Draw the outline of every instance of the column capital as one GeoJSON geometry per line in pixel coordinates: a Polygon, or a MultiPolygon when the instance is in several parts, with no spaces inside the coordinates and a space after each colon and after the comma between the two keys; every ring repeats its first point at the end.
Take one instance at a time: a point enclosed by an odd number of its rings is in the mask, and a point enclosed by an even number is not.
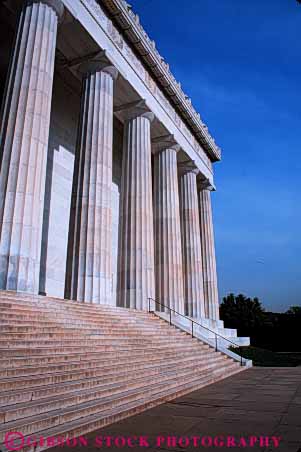
{"type": "Polygon", "coordinates": [[[178,164],[178,168],[180,176],[182,176],[186,174],[191,173],[195,174],[197,176],[200,172],[200,171],[192,161],[187,161],[185,162],[179,162],[178,164]]]}
{"type": "Polygon", "coordinates": [[[40,3],[45,4],[52,8],[55,12],[58,18],[58,21],[61,21],[63,17],[65,8],[63,2],[60,0],[28,0],[27,3],[29,5],[33,3],[40,3]]]}
{"type": "Polygon", "coordinates": [[[78,66],[77,70],[81,75],[85,76],[90,75],[97,72],[103,72],[108,73],[112,77],[114,81],[117,79],[119,73],[115,66],[110,63],[107,58],[104,51],[100,53],[91,59],[87,61],[83,62],[78,66]]]}
{"type": "Polygon", "coordinates": [[[142,117],[146,118],[151,122],[155,119],[155,115],[154,114],[147,105],[145,100],[144,99],[140,99],[140,100],[121,105],[114,108],[114,112],[119,114],[118,115],[119,117],[125,121],[131,120],[136,118],[138,117],[142,117]]]}
{"type": "Polygon", "coordinates": [[[199,191],[207,190],[208,191],[215,191],[215,187],[210,183],[209,179],[203,177],[199,177],[197,181],[197,187],[199,191]]]}
{"type": "Polygon", "coordinates": [[[171,134],[166,134],[152,139],[152,150],[154,154],[156,154],[160,152],[168,149],[172,149],[173,150],[177,153],[179,152],[181,148],[177,143],[173,135],[171,134]]]}

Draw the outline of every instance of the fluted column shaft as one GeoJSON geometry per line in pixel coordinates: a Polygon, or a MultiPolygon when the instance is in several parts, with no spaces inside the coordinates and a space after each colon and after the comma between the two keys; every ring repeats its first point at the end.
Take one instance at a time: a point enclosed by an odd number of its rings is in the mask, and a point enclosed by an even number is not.
{"type": "Polygon", "coordinates": [[[155,297],[154,284],[154,244],[152,190],[151,157],[151,142],[150,137],[151,113],[146,113],[140,116],[127,120],[125,124],[122,173],[119,249],[117,304],[121,306],[139,309],[147,309],[149,297],[155,297]]]}
{"type": "Polygon", "coordinates": [[[157,152],[155,156],[154,167],[154,205],[155,227],[155,263],[156,297],[159,302],[172,308],[181,313],[184,313],[183,272],[182,260],[181,239],[180,218],[178,184],[177,163],[177,149],[169,148],[157,152]]]}
{"type": "Polygon", "coordinates": [[[47,154],[54,66],[58,18],[61,14],[63,6],[58,0],[50,0],[25,4],[20,16],[1,115],[0,136],[0,154],[1,158],[0,179],[0,288],[37,293],[39,288],[39,274],[41,247],[41,236],[43,212],[47,154]]]}
{"type": "Polygon", "coordinates": [[[204,189],[199,192],[200,221],[201,239],[202,251],[203,273],[204,294],[205,308],[205,316],[210,319],[219,320],[219,308],[218,295],[217,278],[216,263],[213,224],[212,216],[211,197],[210,190],[204,189]]]}
{"type": "Polygon", "coordinates": [[[82,101],[76,155],[70,220],[65,297],[92,303],[110,304],[112,292],[112,210],[111,201],[112,179],[113,112],[113,86],[117,71],[111,67],[106,67],[95,72],[87,74],[83,80],[82,101]]]}
{"type": "Polygon", "coordinates": [[[197,187],[196,176],[196,171],[186,171],[180,178],[180,204],[181,220],[182,242],[184,274],[184,297],[186,314],[191,317],[197,318],[204,317],[204,295],[203,286],[202,263],[199,216],[197,187]]]}

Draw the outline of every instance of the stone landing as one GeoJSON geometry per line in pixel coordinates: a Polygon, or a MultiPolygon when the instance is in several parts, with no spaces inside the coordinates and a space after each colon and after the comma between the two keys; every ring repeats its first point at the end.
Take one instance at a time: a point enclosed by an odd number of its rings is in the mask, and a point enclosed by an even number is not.
{"type": "MultiPolygon", "coordinates": [[[[193,330],[194,336],[199,339],[214,347],[217,345],[219,350],[220,350],[234,358],[234,354],[227,349],[233,346],[246,346],[250,345],[250,337],[241,337],[237,336],[237,329],[224,328],[224,322],[221,320],[215,320],[203,318],[199,318],[197,319],[190,319],[195,321],[193,330]],[[216,343],[216,334],[217,336],[217,344],[216,343]]],[[[188,317],[184,317],[176,314],[172,314],[172,324],[176,326],[183,331],[191,333],[191,322],[188,317]]],[[[156,315],[169,322],[170,320],[170,315],[166,312],[156,312],[156,315]]],[[[252,366],[252,362],[249,360],[244,360],[248,367],[252,366]]]]}
{"type": "MultiPolygon", "coordinates": [[[[43,436],[77,437],[171,400],[214,382],[242,371],[245,367],[204,343],[169,325],[163,320],[144,311],[54,299],[11,292],[0,292],[0,323],[1,327],[0,352],[2,358],[0,364],[0,450],[7,451],[4,441],[7,432],[19,431],[27,438],[34,435],[43,436]]],[[[24,448],[31,451],[48,448],[46,444],[24,448]]]]}

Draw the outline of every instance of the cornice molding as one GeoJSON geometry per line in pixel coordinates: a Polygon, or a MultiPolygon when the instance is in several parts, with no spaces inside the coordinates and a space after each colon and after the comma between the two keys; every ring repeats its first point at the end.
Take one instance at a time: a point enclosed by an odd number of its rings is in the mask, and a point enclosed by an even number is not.
{"type": "Polygon", "coordinates": [[[207,127],[201,119],[200,115],[196,111],[193,106],[190,99],[184,94],[180,84],[176,80],[170,70],[168,65],[156,49],[155,42],[151,40],[141,25],[139,20],[139,16],[134,13],[128,3],[124,0],[102,0],[98,2],[104,6],[120,28],[131,44],[141,57],[143,61],[153,74],[181,115],[194,133],[197,139],[209,156],[211,161],[217,161],[221,159],[221,151],[210,134],[207,127]]]}

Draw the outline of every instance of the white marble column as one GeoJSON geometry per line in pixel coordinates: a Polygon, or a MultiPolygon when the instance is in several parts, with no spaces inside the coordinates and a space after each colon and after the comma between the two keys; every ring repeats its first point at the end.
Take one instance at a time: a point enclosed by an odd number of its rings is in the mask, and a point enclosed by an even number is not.
{"type": "Polygon", "coordinates": [[[22,10],[16,34],[16,39],[9,71],[1,117],[0,134],[0,153],[1,157],[0,178],[0,288],[37,293],[39,288],[39,276],[41,245],[41,237],[45,184],[46,165],[56,43],[58,20],[63,15],[63,4],[58,0],[42,0],[25,3],[22,10]]]}
{"type": "Polygon", "coordinates": [[[176,145],[157,150],[154,159],[154,201],[155,233],[155,270],[156,292],[156,299],[163,304],[170,307],[176,311],[184,314],[183,272],[182,260],[181,237],[177,166],[177,153],[180,148],[176,145]]]}
{"type": "Polygon", "coordinates": [[[200,236],[200,231],[198,201],[197,184],[196,177],[199,170],[188,169],[180,171],[183,173],[180,177],[180,209],[181,219],[182,245],[184,273],[184,289],[185,311],[188,316],[196,318],[204,317],[204,296],[202,266],[202,256],[200,236]]]}
{"type": "Polygon", "coordinates": [[[199,192],[200,227],[201,236],[203,271],[204,296],[205,306],[205,317],[214,320],[219,320],[219,307],[218,296],[217,277],[215,252],[214,235],[212,215],[211,198],[211,193],[210,188],[202,188],[199,192]]]}
{"type": "Polygon", "coordinates": [[[124,138],[122,174],[120,220],[118,269],[117,305],[125,307],[146,310],[148,305],[148,297],[155,298],[154,263],[154,244],[151,161],[151,149],[150,128],[154,115],[149,112],[145,112],[126,120],[124,127],[124,138]]]}
{"type": "Polygon", "coordinates": [[[110,304],[112,293],[112,208],[111,203],[112,181],[113,112],[113,93],[114,81],[117,76],[117,70],[106,63],[92,61],[79,68],[81,72],[86,72],[83,82],[81,112],[78,136],[73,184],[69,234],[65,297],[91,303],[110,304]]]}

